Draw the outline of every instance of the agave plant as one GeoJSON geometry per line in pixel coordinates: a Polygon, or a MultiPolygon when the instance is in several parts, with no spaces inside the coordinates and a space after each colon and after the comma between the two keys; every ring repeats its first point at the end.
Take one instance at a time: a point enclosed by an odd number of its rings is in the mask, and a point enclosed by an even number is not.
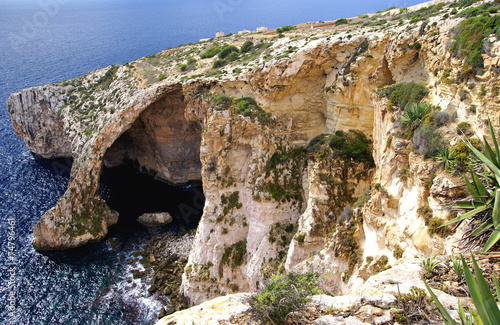
{"type": "MultiPolygon", "coordinates": [[[[490,289],[475,259],[472,256],[472,259],[474,274],[473,274],[462,255],[461,259],[466,282],[473,302],[476,309],[475,312],[472,308],[470,311],[471,316],[467,316],[459,300],[459,309],[460,323],[456,322],[439,300],[427,283],[424,283],[428,291],[440,312],[445,324],[449,325],[468,324],[476,324],[493,325],[500,324],[500,310],[495,299],[493,294],[490,289]]],[[[499,296],[500,290],[497,279],[493,276],[497,297],[499,296]]]]}
{"type": "Polygon", "coordinates": [[[425,272],[424,273],[424,277],[427,278],[431,277],[433,273],[436,268],[440,263],[439,261],[435,261],[434,257],[429,257],[423,260],[421,265],[425,272]]]}
{"type": "Polygon", "coordinates": [[[453,269],[459,280],[460,281],[462,280],[464,273],[464,269],[462,263],[462,261],[456,257],[455,256],[453,253],[451,256],[451,260],[453,265],[453,269]]]}
{"type": "Polygon", "coordinates": [[[405,108],[404,112],[401,118],[401,121],[404,127],[408,128],[412,132],[416,130],[424,121],[425,117],[432,111],[432,105],[425,103],[417,102],[405,108]]]}
{"type": "Polygon", "coordinates": [[[459,222],[468,218],[473,218],[472,228],[466,239],[468,244],[486,237],[487,239],[483,249],[485,252],[491,249],[500,239],[500,151],[496,135],[490,119],[488,122],[489,130],[493,143],[492,147],[484,136],[482,144],[483,153],[476,148],[467,140],[463,140],[470,149],[481,161],[485,167],[483,175],[475,171],[470,171],[472,182],[465,178],[466,185],[471,195],[468,199],[457,201],[455,208],[468,211],[461,215],[441,225],[446,226],[453,223],[459,222]]]}
{"type": "Polygon", "coordinates": [[[456,170],[455,167],[455,157],[452,151],[450,151],[448,147],[445,146],[445,147],[438,149],[436,155],[435,159],[439,162],[443,163],[444,169],[450,172],[454,172],[456,170]]]}

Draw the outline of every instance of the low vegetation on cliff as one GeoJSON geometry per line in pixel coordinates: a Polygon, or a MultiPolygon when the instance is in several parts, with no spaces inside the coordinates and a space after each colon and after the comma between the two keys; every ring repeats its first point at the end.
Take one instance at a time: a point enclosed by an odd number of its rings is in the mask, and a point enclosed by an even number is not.
{"type": "Polygon", "coordinates": [[[257,318],[261,320],[264,324],[285,324],[287,317],[291,312],[302,310],[310,300],[311,296],[321,292],[318,287],[318,274],[312,273],[299,274],[295,273],[288,273],[284,275],[274,275],[262,291],[251,299],[251,305],[257,318]]]}
{"type": "MultiPolygon", "coordinates": [[[[184,276],[182,291],[194,304],[225,293],[260,290],[252,300],[253,309],[263,323],[280,324],[309,301],[309,295],[319,293],[316,270],[330,282],[322,288],[331,295],[342,294],[370,276],[381,275],[417,256],[423,257],[432,252],[444,252],[453,239],[457,223],[465,222],[464,249],[480,247],[485,251],[497,250],[500,239],[500,152],[497,135],[487,117],[498,110],[498,48],[499,28],[498,2],[463,0],[410,10],[391,8],[374,14],[295,26],[285,26],[266,33],[221,37],[166,50],[120,67],[114,66],[48,88],[54,101],[61,99],[55,115],[62,131],[79,152],[73,168],[81,172],[68,193],[67,200],[58,204],[60,216],[48,213],[46,218],[57,221],[68,241],[86,234],[94,237],[107,230],[105,220],[106,210],[95,208],[89,197],[97,193],[98,181],[86,188],[87,174],[107,162],[106,153],[116,138],[137,136],[134,125],[150,123],[153,130],[169,130],[159,138],[146,138],[158,148],[171,148],[165,139],[198,138],[196,149],[173,145],[174,150],[196,152],[197,176],[202,179],[208,201],[184,276]],[[184,126],[169,118],[137,118],[153,107],[163,112],[178,109],[184,126]],[[485,140],[478,140],[474,133],[482,134],[487,129],[485,140]],[[197,129],[178,136],[179,129],[197,129]],[[453,212],[443,209],[453,201],[453,212]],[[305,274],[287,273],[298,269],[305,274]],[[86,191],[72,193],[75,187],[86,191]],[[464,199],[466,188],[471,196],[464,199]]],[[[397,299],[387,303],[380,313],[399,323],[417,323],[436,316],[422,286],[391,294],[397,299]]],[[[422,263],[430,284],[446,282],[437,276],[442,263],[431,258],[422,263]]],[[[130,144],[126,150],[136,150],[137,159],[148,164],[158,158],[156,148],[152,154],[130,144]]],[[[50,141],[50,129],[46,136],[38,136],[36,141],[50,141]]],[[[456,294],[448,284],[438,288],[456,294]]]]}

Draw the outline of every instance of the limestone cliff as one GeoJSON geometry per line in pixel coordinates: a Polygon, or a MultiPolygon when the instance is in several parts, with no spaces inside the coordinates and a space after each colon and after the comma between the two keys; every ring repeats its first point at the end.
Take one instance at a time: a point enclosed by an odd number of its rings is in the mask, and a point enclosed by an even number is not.
{"type": "Polygon", "coordinates": [[[398,121],[403,112],[373,90],[397,83],[422,83],[426,91],[425,99],[453,118],[439,129],[447,144],[454,145],[459,141],[454,130],[459,122],[468,121],[472,130],[482,135],[486,118],[500,112],[498,73],[500,43],[494,34],[485,40],[482,72],[466,72],[466,63],[450,50],[457,26],[464,18],[453,14],[449,4],[407,10],[392,10],[373,15],[350,18],[347,24],[307,24],[278,38],[273,34],[253,34],[244,37],[232,36],[170,49],[122,66],[105,68],[66,82],[24,90],[9,97],[8,108],[16,131],[32,152],[48,158],[72,155],[74,162],[68,189],[54,208],[45,213],[35,227],[34,246],[39,249],[63,249],[102,239],[118,217],[97,195],[102,165],[117,166],[128,160],[144,171],[173,184],[183,184],[191,180],[202,180],[206,203],[183,279],[182,291],[194,305],[226,293],[257,290],[267,277],[279,270],[316,271],[324,274],[324,288],[331,294],[345,293],[375,273],[408,258],[443,252],[450,249],[460,235],[440,236],[429,232],[428,217],[446,219],[449,213],[440,206],[460,194],[460,180],[443,170],[440,164],[411,150],[411,141],[405,137],[398,121]],[[335,149],[335,141],[359,141],[364,133],[371,141],[373,158],[346,155],[335,149]],[[228,45],[242,46],[245,40],[251,41],[250,50],[221,56],[228,45]],[[219,48],[219,58],[209,56],[219,48]]]}

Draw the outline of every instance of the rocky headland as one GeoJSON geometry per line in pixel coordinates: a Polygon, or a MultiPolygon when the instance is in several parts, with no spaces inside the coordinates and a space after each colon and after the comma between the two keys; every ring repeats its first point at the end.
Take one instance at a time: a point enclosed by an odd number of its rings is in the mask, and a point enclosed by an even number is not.
{"type": "MultiPolygon", "coordinates": [[[[160,324],[233,324],[228,316],[247,312],[246,293],[259,290],[270,276],[278,271],[319,272],[325,309],[362,309],[371,316],[357,318],[347,313],[353,324],[386,322],[396,298],[391,292],[409,292],[412,287],[425,288],[419,276],[421,259],[457,251],[466,226],[442,228],[438,227],[457,213],[443,206],[467,195],[460,170],[450,170],[437,158],[430,139],[440,139],[439,148],[458,148],[464,130],[481,137],[488,133],[486,120],[491,117],[496,127],[500,108],[500,46],[498,30],[483,31],[476,49],[465,48],[461,40],[465,20],[480,15],[496,18],[496,2],[434,1],[427,4],[327,22],[308,23],[281,30],[223,37],[169,49],[124,65],[100,69],[73,80],[26,89],[11,95],[7,103],[14,129],[33,153],[46,158],[73,157],[69,187],[53,208],[44,214],[34,228],[34,247],[40,250],[67,249],[103,239],[119,217],[99,196],[99,181],[103,166],[114,167],[131,160],[141,170],[173,185],[201,180],[206,203],[182,277],[180,292],[192,305],[209,304],[196,311],[175,313],[160,324]],[[401,121],[407,104],[423,101],[433,107],[423,130],[411,130],[401,121]]],[[[449,296],[447,308],[456,309],[456,300],[449,296]]]]}

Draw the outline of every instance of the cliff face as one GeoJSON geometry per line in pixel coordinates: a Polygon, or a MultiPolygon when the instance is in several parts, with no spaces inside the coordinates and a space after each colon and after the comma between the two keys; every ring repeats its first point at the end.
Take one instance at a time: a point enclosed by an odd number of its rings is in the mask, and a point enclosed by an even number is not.
{"type": "Polygon", "coordinates": [[[27,90],[11,96],[7,102],[8,109],[12,119],[12,125],[17,135],[24,140],[29,150],[47,159],[66,157],[70,157],[72,153],[71,149],[71,145],[64,133],[64,126],[62,121],[58,115],[58,109],[65,104],[63,99],[56,89],[52,92],[53,88],[49,86],[42,88],[40,87],[27,90]]]}
{"type": "Polygon", "coordinates": [[[461,233],[442,237],[430,232],[422,207],[435,218],[447,218],[449,213],[440,206],[460,195],[460,181],[442,169],[440,164],[411,151],[411,141],[405,137],[398,121],[402,112],[374,93],[375,89],[396,83],[422,82],[429,93],[425,99],[454,118],[439,130],[450,146],[459,143],[454,129],[459,122],[468,121],[473,130],[482,135],[485,119],[499,113],[498,56],[500,44],[493,35],[487,40],[483,74],[463,76],[464,62],[449,51],[455,27],[463,18],[443,18],[452,9],[445,6],[431,12],[427,18],[410,24],[398,15],[398,10],[371,17],[373,25],[358,18],[338,27],[297,29],[285,38],[270,39],[260,34],[254,35],[252,52],[238,56],[221,68],[211,68],[216,58],[201,58],[200,54],[211,48],[228,44],[242,45],[243,39],[233,37],[171,49],[120,67],[105,68],[68,82],[24,90],[11,96],[7,104],[15,130],[33,152],[48,158],[72,155],[74,159],[70,185],[55,207],[44,214],[35,228],[34,246],[39,249],[63,249],[102,239],[118,217],[97,195],[102,165],[115,166],[131,160],[142,170],[172,184],[183,184],[190,180],[202,180],[206,203],[183,279],[182,291],[194,305],[225,293],[259,289],[267,277],[279,270],[314,271],[324,274],[324,287],[331,294],[346,292],[381,269],[415,256],[440,253],[449,250],[461,233]],[[371,139],[373,158],[345,155],[335,149],[335,138],[363,140],[362,133],[371,139]]]}

